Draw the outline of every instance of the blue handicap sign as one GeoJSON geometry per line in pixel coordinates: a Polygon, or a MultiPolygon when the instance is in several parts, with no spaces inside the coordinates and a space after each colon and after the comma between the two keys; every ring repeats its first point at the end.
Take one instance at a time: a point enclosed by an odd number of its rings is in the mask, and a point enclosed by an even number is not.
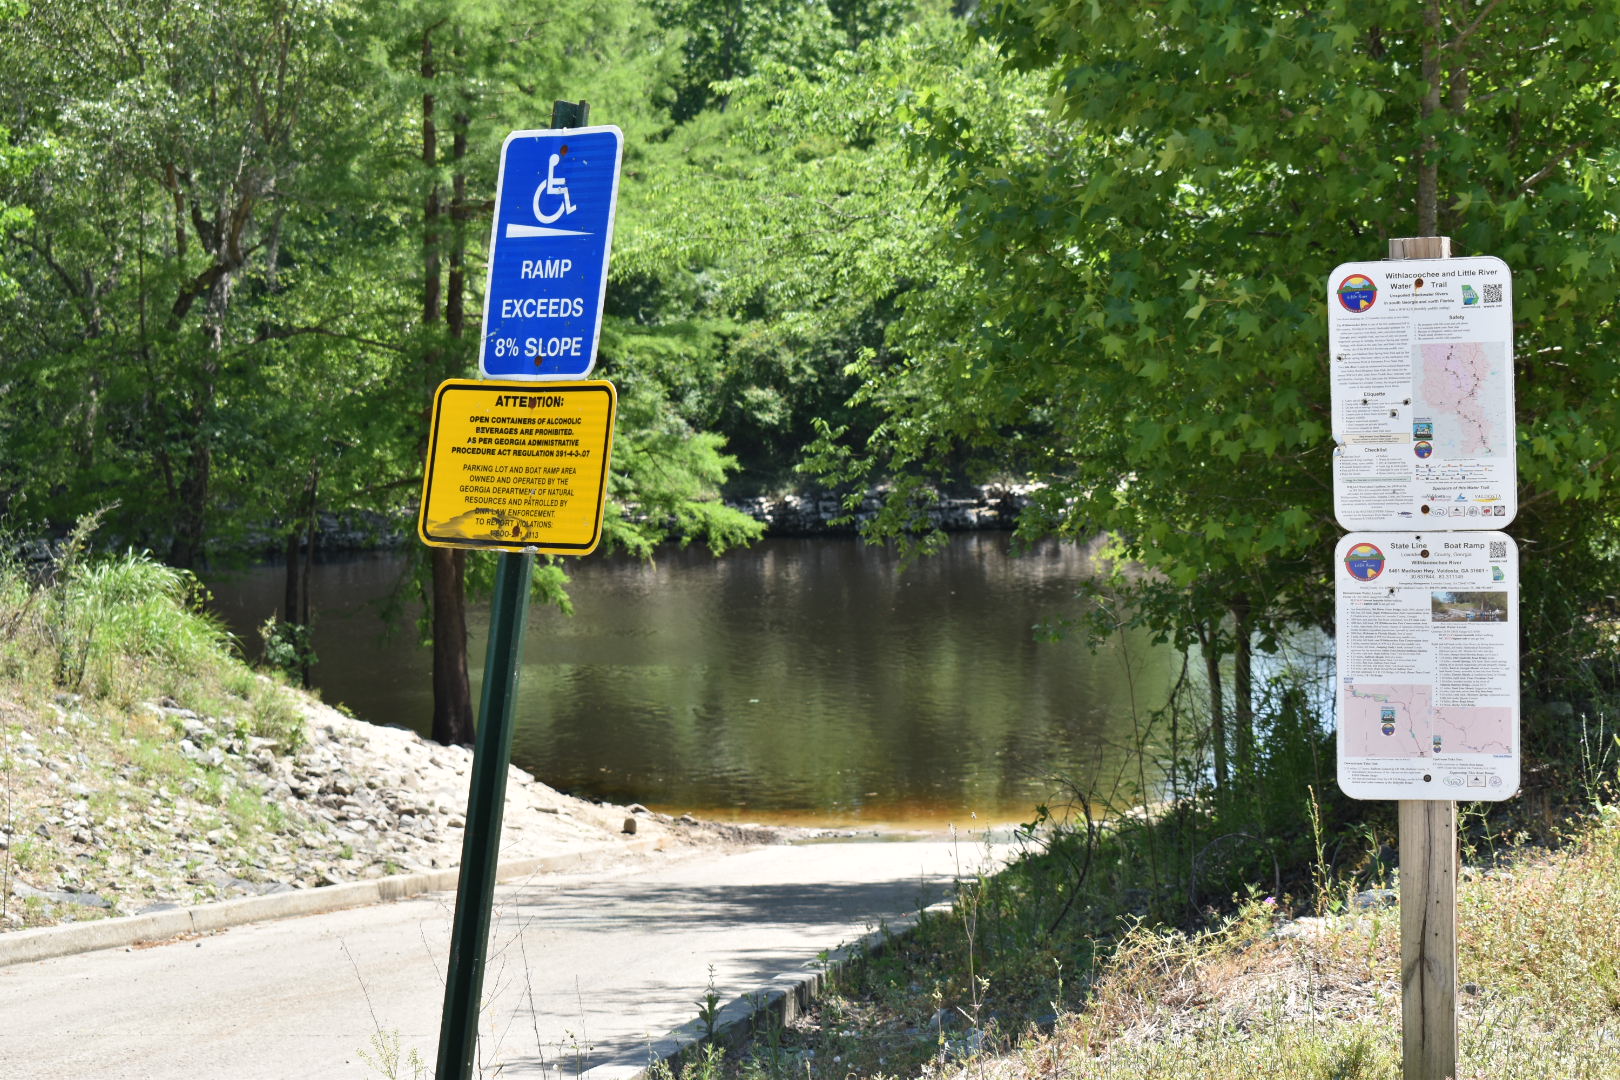
{"type": "Polygon", "coordinates": [[[560,130],[514,131],[502,146],[479,364],[482,376],[493,379],[574,379],[587,375],[595,365],[624,138],[618,127],[605,126],[560,130]]]}

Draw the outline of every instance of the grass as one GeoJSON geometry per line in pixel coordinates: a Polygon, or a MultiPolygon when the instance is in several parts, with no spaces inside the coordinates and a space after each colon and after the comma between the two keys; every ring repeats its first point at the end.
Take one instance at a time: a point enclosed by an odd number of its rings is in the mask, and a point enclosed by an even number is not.
{"type": "Polygon", "coordinates": [[[400,1034],[397,1029],[385,1032],[379,1027],[372,1035],[369,1048],[364,1048],[358,1051],[359,1058],[366,1067],[384,1080],[420,1080],[427,1076],[428,1065],[414,1048],[402,1048],[400,1034]]]}
{"type": "MultiPolygon", "coordinates": [[[[243,662],[238,643],[206,609],[207,591],[191,573],[162,565],[143,552],[93,558],[87,546],[100,517],[94,514],[79,524],[49,566],[34,570],[0,554],[0,680],[13,696],[36,703],[70,693],[106,710],[136,713],[144,702],[184,700],[193,711],[233,720],[233,734],[267,739],[294,750],[303,738],[301,720],[292,696],[243,662]]],[[[160,734],[148,725],[134,735],[149,740],[160,734]]]]}
{"type": "Polygon", "coordinates": [[[81,522],[48,565],[28,567],[0,550],[0,832],[0,930],[96,915],[96,908],[16,903],[10,887],[14,878],[31,877],[36,887],[81,882],[87,891],[107,892],[110,864],[136,865],[162,837],[148,828],[151,814],[188,816],[205,831],[226,827],[239,848],[251,855],[267,836],[289,828],[285,811],[239,783],[234,761],[207,758],[209,751],[268,747],[281,754],[298,749],[305,737],[298,702],[286,686],[246,666],[231,635],[202,607],[207,595],[193,576],[161,565],[142,553],[93,557],[88,547],[96,517],[81,522]],[[181,706],[210,720],[189,729],[181,706]],[[82,806],[77,825],[67,824],[74,807],[82,806]],[[202,754],[187,755],[184,738],[202,754]]]}
{"type": "MultiPolygon", "coordinates": [[[[965,889],[953,914],[926,918],[916,933],[835,978],[816,1010],[796,1024],[763,1032],[738,1052],[707,1050],[685,1068],[703,1080],[827,1080],[871,1076],[918,1077],[947,1074],[969,1080],[1029,1080],[1046,1076],[1106,1080],[1252,1080],[1256,1074],[1302,1080],[1387,1080],[1400,1075],[1399,911],[1393,906],[1358,909],[1342,882],[1336,896],[1299,905],[1332,909],[1335,915],[1297,917],[1272,895],[1249,898],[1201,930],[1154,926],[1124,915],[1110,940],[1097,939],[1066,958],[1058,948],[1025,948],[1022,965],[985,949],[986,937],[1000,933],[992,881],[980,880],[965,889]],[[980,958],[976,984],[966,961],[971,952],[980,958]]],[[[1620,809],[1606,807],[1571,831],[1558,848],[1499,851],[1499,866],[1466,871],[1459,890],[1460,1080],[1595,1080],[1620,1075],[1620,809]]]]}
{"type": "MultiPolygon", "coordinates": [[[[1023,1080],[1049,1076],[1093,1080],[1251,1080],[1256,1074],[1302,1080],[1387,1080],[1400,1074],[1399,913],[1372,894],[1397,884],[1393,804],[1348,802],[1337,795],[1321,721],[1285,681],[1270,688],[1255,782],[1212,792],[1198,768],[1199,748],[1165,744],[1167,798],[1150,811],[1113,806],[1108,795],[1071,788],[1020,831],[1025,853],[1005,871],[963,883],[951,914],[926,916],[913,933],[830,979],[826,995],[808,1015],[735,1051],[708,1050],[683,1067],[704,1080],[834,1080],[872,1076],[1023,1080]]],[[[1568,715],[1583,737],[1542,760],[1541,785],[1508,805],[1463,808],[1460,819],[1466,873],[1459,893],[1461,1079],[1620,1077],[1620,811],[1615,797],[1616,741],[1583,707],[1568,715]]],[[[1198,727],[1171,713],[1171,733],[1198,727]]]]}
{"type": "MultiPolygon", "coordinates": [[[[1084,1007],[1067,1014],[1051,1035],[1030,1039],[987,1066],[985,1076],[1019,1077],[1050,1069],[1100,1080],[1187,1076],[1237,1080],[1267,1066],[1271,1075],[1372,1080],[1399,1075],[1399,914],[1393,907],[1301,924],[1281,924],[1275,907],[1252,901],[1218,927],[1197,934],[1139,928],[1125,935],[1103,966],[1084,1007]]],[[[1606,812],[1557,851],[1519,852],[1508,869],[1473,874],[1461,884],[1458,903],[1461,1073],[1466,1078],[1590,1078],[1620,1076],[1620,1004],[1613,958],[1620,953],[1620,814],[1606,812]]]]}

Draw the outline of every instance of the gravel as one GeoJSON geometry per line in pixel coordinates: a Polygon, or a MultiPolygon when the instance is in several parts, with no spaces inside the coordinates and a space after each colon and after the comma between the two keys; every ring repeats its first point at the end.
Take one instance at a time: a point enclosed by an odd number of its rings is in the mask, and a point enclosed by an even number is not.
{"type": "MultiPolygon", "coordinates": [[[[284,753],[270,740],[241,735],[233,718],[207,716],[169,700],[140,704],[127,715],[98,715],[70,697],[36,712],[0,696],[0,931],[242,896],[323,886],[403,872],[453,867],[459,863],[472,755],[470,748],[439,746],[403,728],[366,723],[308,697],[299,696],[307,739],[295,753],[284,753]],[[144,724],[146,753],[155,745],[160,761],[133,761],[127,729],[144,724]]],[[[514,765],[509,770],[501,858],[518,859],[653,839],[658,850],[773,842],[779,832],[650,812],[646,807],[599,804],[561,794],[514,765]]]]}

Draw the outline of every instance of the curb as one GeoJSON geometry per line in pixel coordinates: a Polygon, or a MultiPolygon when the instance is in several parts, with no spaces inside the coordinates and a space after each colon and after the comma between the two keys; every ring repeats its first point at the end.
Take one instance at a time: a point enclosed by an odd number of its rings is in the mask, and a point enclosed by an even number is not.
{"type": "MultiPolygon", "coordinates": [[[[404,899],[431,892],[457,889],[460,867],[403,874],[310,889],[236,898],[207,904],[94,921],[28,929],[0,934],[0,967],[108,948],[125,947],[184,935],[215,931],[238,925],[320,913],[404,899]]],[[[597,845],[564,854],[505,861],[498,866],[497,881],[503,882],[537,873],[568,869],[602,855],[642,854],[655,850],[656,842],[650,838],[617,844],[597,845]]]]}
{"type": "Polygon", "coordinates": [[[703,1019],[691,1020],[649,1044],[646,1065],[601,1065],[579,1072],[577,1080],[646,1080],[657,1066],[666,1064],[677,1078],[707,1044],[734,1050],[762,1027],[789,1024],[809,1009],[825,990],[829,977],[864,959],[881,955],[891,943],[910,934],[925,916],[947,914],[954,910],[954,901],[946,900],[900,917],[804,966],[778,975],[757,990],[736,997],[719,1010],[712,1034],[703,1019]]]}

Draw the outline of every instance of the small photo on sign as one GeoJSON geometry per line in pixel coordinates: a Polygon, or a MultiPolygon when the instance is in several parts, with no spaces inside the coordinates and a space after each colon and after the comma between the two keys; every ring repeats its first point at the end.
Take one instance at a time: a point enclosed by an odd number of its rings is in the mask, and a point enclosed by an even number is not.
{"type": "Polygon", "coordinates": [[[1436,591],[1431,594],[1431,621],[1435,623],[1501,623],[1508,621],[1509,609],[1508,592],[1444,591],[1436,591]]]}

